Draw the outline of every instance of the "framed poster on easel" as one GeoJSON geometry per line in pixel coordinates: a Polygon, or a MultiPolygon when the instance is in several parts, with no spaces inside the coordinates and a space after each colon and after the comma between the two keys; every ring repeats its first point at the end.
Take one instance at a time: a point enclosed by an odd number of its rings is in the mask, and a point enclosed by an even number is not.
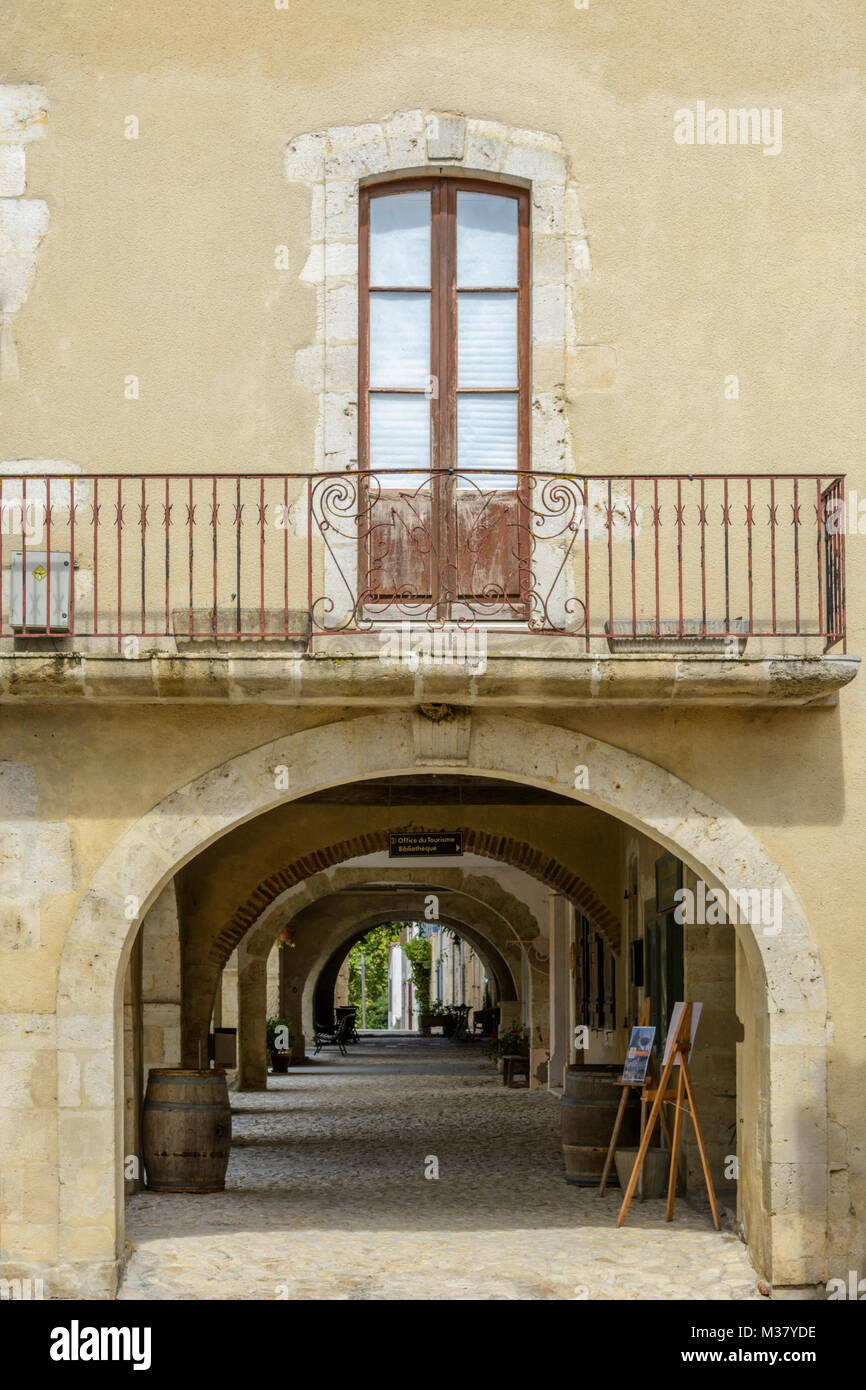
{"type": "MultiPolygon", "coordinates": [[[[598,1194],[603,1197],[611,1173],[628,1102],[631,1094],[636,1091],[640,1091],[641,1129],[642,1138],[646,1127],[648,1089],[656,1084],[658,1073],[653,1051],[656,1028],[650,1023],[652,1000],[648,995],[644,1000],[639,1023],[633,1027],[628,1051],[621,1078],[618,1082],[622,1090],[608,1150],[603,1167],[598,1194]]],[[[670,1149],[673,1141],[666,1114],[662,1109],[660,1116],[662,1127],[670,1149]]],[[[638,1191],[641,1201],[644,1196],[644,1187],[642,1173],[638,1191]]]]}
{"type": "Polygon", "coordinates": [[[622,1082],[631,1085],[643,1085],[646,1079],[656,1029],[651,1026],[636,1025],[632,1030],[631,1037],[621,1079],[622,1082]]]}

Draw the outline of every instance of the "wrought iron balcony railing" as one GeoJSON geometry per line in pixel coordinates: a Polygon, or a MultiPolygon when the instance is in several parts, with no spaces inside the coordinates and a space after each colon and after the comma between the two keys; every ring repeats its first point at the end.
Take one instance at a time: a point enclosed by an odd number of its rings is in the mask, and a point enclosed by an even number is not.
{"type": "Polygon", "coordinates": [[[733,651],[748,643],[772,653],[797,655],[826,651],[845,641],[844,477],[815,475],[592,476],[486,470],[405,474],[13,475],[0,478],[0,634],[7,649],[21,639],[135,640],[161,650],[242,639],[310,645],[327,636],[384,632],[394,623],[469,628],[561,638],[573,655],[598,651],[733,651]]]}

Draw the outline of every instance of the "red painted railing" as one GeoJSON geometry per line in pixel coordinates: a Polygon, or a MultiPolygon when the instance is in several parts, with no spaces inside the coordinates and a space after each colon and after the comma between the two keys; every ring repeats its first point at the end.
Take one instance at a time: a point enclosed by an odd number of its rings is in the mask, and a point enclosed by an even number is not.
{"type": "Polygon", "coordinates": [[[843,476],[798,475],[585,476],[484,470],[391,476],[362,474],[283,474],[2,476],[0,487],[0,636],[8,639],[63,638],[133,640],[159,650],[243,638],[308,644],[321,635],[382,632],[395,622],[472,627],[563,637],[570,650],[711,650],[753,640],[780,654],[829,649],[845,641],[845,525],[843,476]]]}

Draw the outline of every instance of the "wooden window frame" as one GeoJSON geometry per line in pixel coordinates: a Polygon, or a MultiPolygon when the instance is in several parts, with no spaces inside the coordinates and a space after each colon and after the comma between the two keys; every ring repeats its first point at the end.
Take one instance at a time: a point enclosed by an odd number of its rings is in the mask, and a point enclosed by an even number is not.
{"type": "MultiPolygon", "coordinates": [[[[526,187],[473,178],[429,175],[368,183],[361,187],[359,210],[359,398],[358,410],[359,503],[366,474],[371,471],[369,428],[369,398],[374,393],[424,395],[430,400],[430,476],[418,474],[418,489],[430,492],[433,553],[453,555],[457,551],[455,495],[459,495],[457,465],[457,402],[461,395],[517,395],[517,473],[515,490],[520,518],[521,552],[528,544],[530,505],[531,283],[530,192],[526,187]],[[457,197],[460,192],[477,192],[514,199],[517,206],[518,243],[517,272],[517,386],[513,388],[457,388],[458,287],[457,282],[457,197]],[[437,380],[437,391],[370,387],[370,295],[374,293],[429,293],[431,306],[429,378],[437,380]],[[376,197],[423,190],[431,192],[431,276],[427,286],[376,286],[370,282],[370,203],[376,197]]],[[[515,286],[474,286],[458,290],[460,294],[501,292],[515,294],[515,286]]],[[[383,495],[396,495],[382,487],[383,473],[376,474],[383,495]]],[[[450,616],[439,604],[439,618],[450,616]]],[[[431,575],[431,594],[437,584],[431,575]]],[[[359,550],[359,566],[366,562],[359,550]]]]}
{"type": "Polygon", "coordinates": [[[616,955],[607,940],[590,919],[578,912],[576,919],[576,954],[579,970],[576,993],[577,1007],[582,1016],[579,1021],[597,1031],[613,1030],[616,1026],[616,955]]]}

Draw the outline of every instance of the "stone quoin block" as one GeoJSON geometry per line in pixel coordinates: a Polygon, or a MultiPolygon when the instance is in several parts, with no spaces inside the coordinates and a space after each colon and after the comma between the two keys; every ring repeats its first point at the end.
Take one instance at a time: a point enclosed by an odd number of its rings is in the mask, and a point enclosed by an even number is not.
{"type": "Polygon", "coordinates": [[[358,291],[356,283],[345,282],[327,287],[325,293],[325,333],[328,341],[356,342],[358,331],[358,291]]]}
{"type": "Polygon", "coordinates": [[[289,142],[284,155],[284,168],[286,176],[291,180],[304,180],[313,181],[321,178],[327,144],[327,138],[323,132],[315,132],[300,135],[289,142]]]}
{"type": "Polygon", "coordinates": [[[563,155],[547,150],[516,145],[509,152],[505,160],[504,173],[530,180],[534,183],[565,183],[566,165],[563,155]]]}
{"type": "Polygon", "coordinates": [[[329,238],[325,244],[325,252],[324,265],[326,278],[351,277],[357,273],[358,263],[358,246],[357,241],[337,241],[329,238]]]}
{"type": "Polygon", "coordinates": [[[42,139],[48,118],[49,104],[46,89],[35,84],[0,84],[0,142],[17,144],[42,139]]]}
{"type": "Polygon", "coordinates": [[[40,914],[38,901],[29,897],[17,899],[7,898],[0,901],[0,950],[11,951],[30,951],[38,948],[40,941],[40,914]]]}
{"type": "Polygon", "coordinates": [[[328,154],[336,154],[350,150],[360,145],[368,145],[382,140],[383,130],[381,124],[369,122],[358,125],[345,125],[330,127],[327,132],[328,154]]]}
{"type": "Polygon", "coordinates": [[[561,138],[554,133],[526,128],[508,127],[507,132],[508,139],[516,146],[527,146],[535,150],[552,152],[561,156],[565,152],[561,138]]]}
{"type": "Polygon", "coordinates": [[[26,169],[25,150],[23,145],[0,145],[0,197],[19,197],[25,192],[26,180],[26,169]]]}
{"type": "Polygon", "coordinates": [[[389,149],[391,166],[411,168],[417,166],[423,166],[427,161],[426,145],[422,134],[397,136],[389,140],[389,149]]]}
{"type": "Polygon", "coordinates": [[[565,291],[562,283],[534,285],[532,293],[533,337],[539,341],[563,340],[565,329],[565,291]]]}
{"type": "Polygon", "coordinates": [[[18,821],[36,816],[37,796],[35,776],[32,768],[24,763],[12,762],[1,762],[0,767],[0,814],[4,820],[18,821]]]}
{"type": "Polygon", "coordinates": [[[425,130],[424,113],[419,109],[395,113],[387,118],[384,124],[384,130],[389,139],[412,134],[419,134],[425,130]]]}
{"type": "Polygon", "coordinates": [[[502,141],[489,136],[474,134],[470,134],[467,140],[465,161],[467,168],[473,168],[491,171],[500,171],[504,163],[507,153],[508,146],[502,141]]]}
{"type": "Polygon", "coordinates": [[[340,153],[326,155],[324,162],[325,178],[338,180],[357,179],[384,172],[389,168],[388,147],[382,138],[365,144],[350,147],[340,153]]]}
{"type": "Polygon", "coordinates": [[[541,183],[532,185],[533,233],[562,234],[566,231],[565,203],[565,189],[562,183],[541,183]]]}
{"type": "Polygon", "coordinates": [[[0,830],[0,890],[6,893],[22,891],[25,885],[24,837],[19,831],[8,825],[4,825],[0,830]]]}
{"type": "Polygon", "coordinates": [[[539,234],[533,240],[533,285],[538,286],[548,283],[563,286],[566,276],[566,242],[564,237],[539,234]]]}
{"type": "MultiPolygon", "coordinates": [[[[328,238],[351,240],[357,238],[359,196],[357,180],[336,180],[330,179],[325,186],[324,197],[323,235],[328,238]]],[[[353,273],[358,269],[356,263],[353,273]]]]}

